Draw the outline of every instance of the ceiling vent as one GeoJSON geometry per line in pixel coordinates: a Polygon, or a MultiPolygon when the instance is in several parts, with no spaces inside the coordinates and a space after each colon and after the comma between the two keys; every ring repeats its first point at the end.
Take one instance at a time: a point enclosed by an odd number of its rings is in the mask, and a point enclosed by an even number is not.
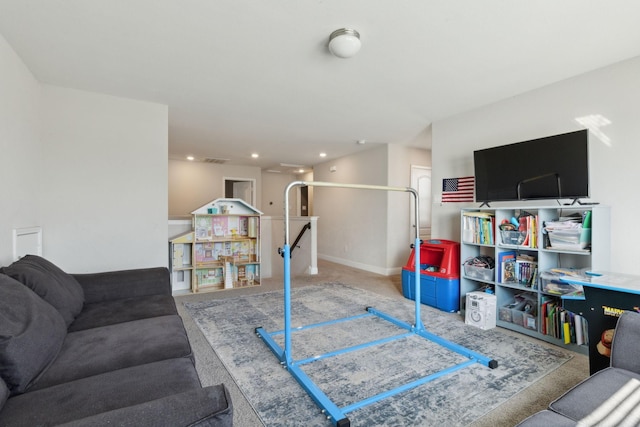
{"type": "Polygon", "coordinates": [[[230,160],[229,159],[211,158],[205,158],[202,160],[205,164],[206,163],[223,164],[230,160]]]}

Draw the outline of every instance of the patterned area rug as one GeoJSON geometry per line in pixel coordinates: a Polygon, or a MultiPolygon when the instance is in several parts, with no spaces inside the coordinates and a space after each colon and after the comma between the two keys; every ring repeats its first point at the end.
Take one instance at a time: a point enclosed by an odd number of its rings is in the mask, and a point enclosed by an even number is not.
{"type": "MultiPolygon", "coordinates": [[[[484,331],[464,324],[460,316],[421,305],[422,319],[427,330],[497,361],[500,365],[495,370],[476,363],[413,389],[346,414],[353,426],[466,426],[570,359],[571,353],[560,348],[549,348],[507,335],[498,329],[484,331]]],[[[255,327],[263,327],[268,333],[284,329],[283,293],[281,291],[184,305],[266,426],[331,426],[318,407],[291,375],[285,370],[255,331],[255,327]]],[[[411,337],[303,365],[303,370],[337,406],[341,408],[468,359],[413,334],[411,337]]],[[[365,313],[366,307],[372,307],[410,324],[414,324],[415,302],[404,298],[390,299],[371,292],[334,283],[297,288],[292,290],[292,327],[303,326],[365,313]]],[[[384,320],[373,316],[292,333],[292,354],[294,361],[401,333],[401,329],[384,320]]],[[[283,347],[284,335],[277,335],[273,337],[283,347]]]]}

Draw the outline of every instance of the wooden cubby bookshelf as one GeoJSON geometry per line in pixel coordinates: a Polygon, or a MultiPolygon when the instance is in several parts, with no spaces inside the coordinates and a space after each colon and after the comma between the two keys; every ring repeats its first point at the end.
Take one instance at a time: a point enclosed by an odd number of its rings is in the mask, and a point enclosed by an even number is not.
{"type": "Polygon", "coordinates": [[[495,294],[497,302],[496,315],[496,325],[522,333],[586,354],[588,350],[587,345],[565,344],[564,339],[555,337],[547,333],[543,326],[544,322],[543,308],[549,308],[549,299],[562,308],[563,300],[559,295],[548,293],[540,285],[540,274],[554,268],[583,268],[604,271],[610,268],[610,209],[605,206],[550,206],[487,207],[462,209],[460,214],[461,236],[461,252],[460,307],[464,314],[467,293],[491,288],[495,294]],[[591,244],[589,250],[556,248],[549,245],[548,239],[543,232],[545,222],[557,220],[561,216],[590,212],[591,218],[591,244]],[[518,255],[529,255],[537,264],[536,283],[503,282],[500,260],[509,251],[518,255]],[[527,241],[524,235],[520,237],[510,234],[502,236],[498,227],[501,221],[519,217],[524,211],[537,218],[535,226],[527,241]],[[484,274],[469,269],[465,270],[465,261],[482,255],[491,256],[495,261],[494,271],[484,274]],[[506,307],[515,301],[517,295],[523,296],[533,303],[535,314],[512,313],[518,317],[510,317],[506,307]],[[481,225],[484,218],[488,225],[481,225]]]}

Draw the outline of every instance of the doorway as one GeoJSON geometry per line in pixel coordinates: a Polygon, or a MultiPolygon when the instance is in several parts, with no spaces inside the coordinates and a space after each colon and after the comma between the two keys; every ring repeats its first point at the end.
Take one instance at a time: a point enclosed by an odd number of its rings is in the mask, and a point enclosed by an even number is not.
{"type": "MultiPolygon", "coordinates": [[[[419,227],[419,235],[422,240],[427,240],[431,238],[431,167],[411,165],[411,186],[418,192],[419,206],[419,218],[420,222],[419,227]]],[[[416,227],[415,214],[415,209],[412,201],[411,216],[411,223],[416,227]]]]}
{"type": "Polygon", "coordinates": [[[300,216],[309,216],[309,187],[307,186],[304,186],[300,187],[300,216]]]}
{"type": "Polygon", "coordinates": [[[227,198],[235,198],[240,199],[252,206],[255,207],[256,199],[255,193],[256,181],[255,179],[243,178],[223,177],[224,197],[227,198]]]}

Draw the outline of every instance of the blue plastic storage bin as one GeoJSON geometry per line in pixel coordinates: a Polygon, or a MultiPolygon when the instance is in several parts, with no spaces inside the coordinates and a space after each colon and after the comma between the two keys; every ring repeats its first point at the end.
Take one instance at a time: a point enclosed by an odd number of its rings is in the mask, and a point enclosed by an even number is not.
{"type": "MultiPolygon", "coordinates": [[[[460,290],[460,283],[459,278],[451,279],[438,278],[421,272],[420,277],[420,302],[447,312],[455,312],[459,311],[460,290]]],[[[414,273],[413,271],[402,270],[402,281],[403,295],[409,299],[415,300],[414,273]]]]}

